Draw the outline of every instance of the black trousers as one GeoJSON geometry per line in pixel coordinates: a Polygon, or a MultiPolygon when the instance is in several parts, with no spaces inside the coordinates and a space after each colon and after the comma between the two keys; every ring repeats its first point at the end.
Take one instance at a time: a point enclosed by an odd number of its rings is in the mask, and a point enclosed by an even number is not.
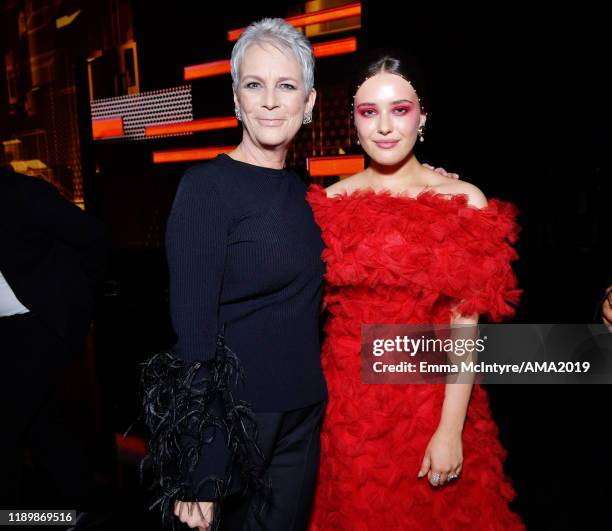
{"type": "Polygon", "coordinates": [[[58,386],[67,367],[74,356],[62,341],[33,314],[26,314],[0,318],[0,508],[17,508],[21,505],[28,506],[28,501],[21,496],[22,484],[22,458],[25,448],[29,449],[32,462],[45,473],[54,489],[47,497],[62,500],[74,509],[82,509],[84,504],[89,504],[95,487],[93,463],[80,438],[79,428],[66,413],[66,409],[59,397],[58,386]]]}
{"type": "Polygon", "coordinates": [[[259,519],[254,515],[255,505],[252,499],[239,492],[227,498],[221,507],[220,530],[225,531],[301,531],[307,528],[313,497],[319,463],[320,441],[320,429],[325,410],[326,402],[320,402],[310,406],[286,412],[256,413],[255,417],[258,424],[260,446],[265,456],[265,477],[270,480],[272,489],[271,499],[259,519]]]}

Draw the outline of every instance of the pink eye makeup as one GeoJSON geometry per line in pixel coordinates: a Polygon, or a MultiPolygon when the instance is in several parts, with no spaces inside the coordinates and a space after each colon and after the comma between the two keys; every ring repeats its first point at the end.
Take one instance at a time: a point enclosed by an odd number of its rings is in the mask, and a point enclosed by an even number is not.
{"type": "Polygon", "coordinates": [[[357,107],[357,111],[358,115],[365,117],[369,117],[374,115],[378,112],[376,106],[368,104],[362,104],[357,107]]]}
{"type": "Polygon", "coordinates": [[[402,105],[393,106],[391,110],[394,114],[404,115],[409,113],[412,110],[413,106],[404,104],[402,105]]]}
{"type": "MultiPolygon", "coordinates": [[[[374,116],[378,114],[378,108],[375,104],[360,104],[356,110],[357,115],[367,118],[374,116]]],[[[401,116],[406,115],[412,110],[414,106],[410,104],[403,103],[391,106],[390,112],[397,116],[401,116]]]]}

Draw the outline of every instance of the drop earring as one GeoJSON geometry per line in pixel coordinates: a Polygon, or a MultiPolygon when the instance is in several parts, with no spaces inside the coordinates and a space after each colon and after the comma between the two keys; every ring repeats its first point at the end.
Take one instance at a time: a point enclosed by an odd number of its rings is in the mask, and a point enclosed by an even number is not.
{"type": "Polygon", "coordinates": [[[424,127],[425,126],[421,125],[418,130],[419,141],[422,142],[424,142],[424,127]]]}

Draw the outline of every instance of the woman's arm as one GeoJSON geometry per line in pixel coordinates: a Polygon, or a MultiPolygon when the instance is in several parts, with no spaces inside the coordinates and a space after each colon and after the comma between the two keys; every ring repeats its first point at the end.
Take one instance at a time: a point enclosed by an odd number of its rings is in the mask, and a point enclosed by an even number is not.
{"type": "MultiPolygon", "coordinates": [[[[420,478],[427,475],[429,481],[434,485],[442,485],[449,481],[449,473],[456,477],[460,474],[463,462],[462,439],[462,433],[473,385],[473,375],[459,374],[461,383],[446,383],[445,388],[445,394],[439,424],[427,447],[418,476],[420,478]]],[[[451,331],[451,338],[456,339],[474,339],[477,332],[478,315],[464,316],[460,315],[454,310],[459,304],[453,308],[453,314],[450,325],[463,325],[451,331]]],[[[470,361],[471,355],[466,353],[456,359],[470,361]]]]}
{"type": "Polygon", "coordinates": [[[196,166],[185,174],[179,186],[169,218],[166,233],[166,249],[170,280],[170,312],[177,343],[171,352],[160,353],[146,363],[143,375],[145,421],[151,434],[147,459],[153,464],[155,485],[164,518],[170,520],[172,512],[182,520],[206,529],[213,511],[213,504],[225,489],[230,457],[227,442],[228,434],[222,430],[225,407],[221,390],[225,384],[216,378],[222,371],[213,369],[223,362],[217,339],[219,331],[218,314],[221,288],[225,264],[231,216],[218,191],[211,175],[201,167],[196,166]]]}
{"type": "MultiPolygon", "coordinates": [[[[462,432],[468,405],[472,390],[473,380],[473,374],[460,374],[460,383],[447,383],[445,387],[445,394],[439,426],[442,429],[450,433],[460,433],[462,432]]],[[[477,333],[478,315],[464,316],[458,314],[453,310],[453,316],[451,319],[451,328],[454,324],[460,326],[452,330],[452,335],[453,339],[477,339],[477,333]]],[[[461,356],[456,356],[456,360],[463,361],[471,361],[472,355],[469,351],[461,356]]]]}
{"type": "MultiPolygon", "coordinates": [[[[448,383],[445,387],[445,394],[439,424],[427,447],[418,478],[422,477],[427,474],[429,481],[435,485],[442,485],[448,481],[449,473],[456,477],[460,474],[463,462],[462,439],[462,433],[473,385],[473,375],[459,372],[459,383],[448,383]]],[[[450,326],[459,325],[451,330],[451,339],[477,339],[478,313],[466,316],[460,314],[456,309],[461,306],[461,300],[451,308],[450,326]]],[[[483,193],[477,187],[460,181],[453,184],[452,193],[463,193],[467,195],[469,204],[478,208],[485,208],[488,203],[483,193]]],[[[471,361],[471,352],[460,356],[455,356],[455,360],[471,361]]]]}

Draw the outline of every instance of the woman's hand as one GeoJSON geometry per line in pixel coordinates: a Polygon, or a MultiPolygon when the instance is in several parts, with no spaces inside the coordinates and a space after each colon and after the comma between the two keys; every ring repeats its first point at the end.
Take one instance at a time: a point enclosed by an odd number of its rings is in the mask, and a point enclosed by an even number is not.
{"type": "Polygon", "coordinates": [[[445,177],[451,178],[457,180],[459,180],[460,176],[456,173],[448,172],[443,168],[441,167],[435,168],[431,165],[424,163],[423,162],[422,166],[434,171],[445,177]]]}
{"type": "Polygon", "coordinates": [[[213,517],[214,506],[214,502],[199,502],[179,501],[175,501],[174,514],[179,518],[181,522],[185,523],[191,528],[200,531],[208,531],[210,530],[213,517]]]}
{"type": "Polygon", "coordinates": [[[429,481],[433,486],[443,485],[449,480],[448,476],[451,475],[450,480],[454,479],[452,475],[458,476],[461,472],[463,461],[462,440],[461,431],[455,430],[449,430],[439,427],[430,440],[425,452],[418,478],[427,475],[429,481]]]}

